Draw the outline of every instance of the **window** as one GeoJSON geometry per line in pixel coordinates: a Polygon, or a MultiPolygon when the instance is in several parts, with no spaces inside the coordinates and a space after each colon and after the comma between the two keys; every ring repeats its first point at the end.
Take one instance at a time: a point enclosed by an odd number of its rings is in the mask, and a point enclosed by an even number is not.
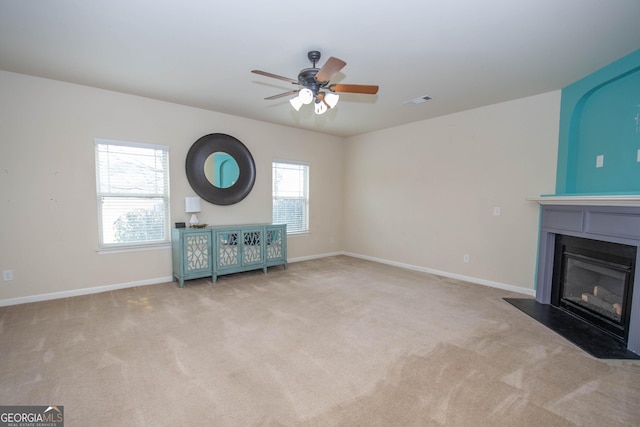
{"type": "Polygon", "coordinates": [[[122,248],[163,244],[169,244],[169,188],[168,147],[145,144],[95,139],[96,172],[99,232],[99,249],[122,248]]]}
{"type": "Polygon", "coordinates": [[[272,169],[273,193],[273,223],[287,224],[287,234],[305,233],[309,231],[309,195],[308,191],[309,171],[309,164],[273,161],[272,169]]]}

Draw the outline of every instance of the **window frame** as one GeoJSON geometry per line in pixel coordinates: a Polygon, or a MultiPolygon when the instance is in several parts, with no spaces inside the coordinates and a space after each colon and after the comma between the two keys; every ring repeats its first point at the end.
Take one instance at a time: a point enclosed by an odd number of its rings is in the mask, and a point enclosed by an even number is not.
{"type": "MultiPolygon", "coordinates": [[[[98,253],[143,250],[166,248],[171,246],[170,226],[171,220],[170,206],[169,147],[162,145],[101,138],[94,138],[94,147],[96,178],[96,200],[98,231],[98,253]],[[100,146],[115,146],[145,149],[164,152],[163,163],[163,178],[161,187],[165,189],[159,193],[134,193],[106,191],[102,191],[101,184],[100,146]],[[105,197],[110,198],[129,199],[160,199],[162,203],[162,209],[164,216],[162,227],[163,238],[145,241],[104,243],[105,237],[103,201],[105,197]]],[[[155,153],[153,157],[159,157],[155,153]]]]}
{"type": "Polygon", "coordinates": [[[287,222],[287,235],[301,235],[310,233],[310,168],[310,163],[302,161],[298,161],[278,159],[273,159],[272,164],[272,222],[275,222],[274,210],[276,197],[276,192],[275,188],[276,184],[275,179],[276,164],[299,166],[304,168],[305,178],[303,193],[304,205],[304,216],[302,220],[302,225],[307,227],[298,228],[296,227],[291,227],[291,223],[287,222]]]}

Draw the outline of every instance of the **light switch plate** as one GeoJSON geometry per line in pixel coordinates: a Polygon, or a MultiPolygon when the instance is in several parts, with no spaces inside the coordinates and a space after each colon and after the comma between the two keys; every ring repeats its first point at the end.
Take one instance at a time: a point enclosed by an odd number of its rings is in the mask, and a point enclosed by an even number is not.
{"type": "Polygon", "coordinates": [[[596,158],[596,168],[602,168],[604,163],[604,155],[598,155],[596,158]]]}
{"type": "Polygon", "coordinates": [[[637,162],[640,162],[640,149],[638,149],[637,154],[637,162]]]}

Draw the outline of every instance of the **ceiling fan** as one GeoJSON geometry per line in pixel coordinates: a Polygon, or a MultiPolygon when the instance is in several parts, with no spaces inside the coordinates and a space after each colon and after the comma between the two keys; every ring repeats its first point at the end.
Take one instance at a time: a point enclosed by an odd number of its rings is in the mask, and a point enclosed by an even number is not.
{"type": "Polygon", "coordinates": [[[285,92],[265,98],[266,100],[270,100],[292,95],[297,95],[289,101],[298,112],[302,105],[314,102],[316,114],[322,114],[337,104],[339,97],[338,93],[377,94],[379,87],[375,85],[341,84],[331,84],[329,80],[345,66],[346,62],[331,56],[321,68],[315,68],[322,54],[318,51],[309,51],[307,57],[313,64],[312,68],[305,68],[299,72],[297,80],[258,70],[252,70],[253,73],[285,81],[302,87],[298,89],[285,92]]]}

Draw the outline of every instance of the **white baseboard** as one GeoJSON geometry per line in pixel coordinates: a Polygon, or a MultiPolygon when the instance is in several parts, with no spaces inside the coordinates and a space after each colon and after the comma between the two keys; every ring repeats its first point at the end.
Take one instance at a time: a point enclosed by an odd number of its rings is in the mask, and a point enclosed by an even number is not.
{"type": "Polygon", "coordinates": [[[347,252],[343,252],[344,255],[398,267],[408,269],[450,278],[500,289],[527,295],[531,296],[535,296],[535,290],[520,287],[487,280],[436,270],[388,260],[347,252]]]}
{"type": "Polygon", "coordinates": [[[302,257],[292,258],[287,259],[287,263],[292,263],[305,261],[323,258],[334,256],[345,255],[345,253],[343,252],[334,252],[330,253],[327,253],[321,254],[302,257]]]}
{"type": "Polygon", "coordinates": [[[88,288],[66,291],[56,292],[29,296],[5,299],[0,300],[0,307],[50,300],[65,298],[84,295],[93,294],[128,288],[171,282],[173,279],[172,275],[167,277],[163,277],[132,282],[88,288]]]}

